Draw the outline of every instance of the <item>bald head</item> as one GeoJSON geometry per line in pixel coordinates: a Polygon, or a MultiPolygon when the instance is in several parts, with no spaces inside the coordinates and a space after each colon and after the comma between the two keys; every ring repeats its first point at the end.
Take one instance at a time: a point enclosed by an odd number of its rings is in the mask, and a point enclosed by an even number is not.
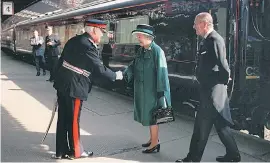
{"type": "Polygon", "coordinates": [[[201,12],[203,13],[199,13],[195,18],[194,24],[193,28],[196,30],[196,34],[202,36],[204,36],[208,31],[213,29],[213,19],[211,15],[212,14],[210,14],[206,12],[201,12]]]}

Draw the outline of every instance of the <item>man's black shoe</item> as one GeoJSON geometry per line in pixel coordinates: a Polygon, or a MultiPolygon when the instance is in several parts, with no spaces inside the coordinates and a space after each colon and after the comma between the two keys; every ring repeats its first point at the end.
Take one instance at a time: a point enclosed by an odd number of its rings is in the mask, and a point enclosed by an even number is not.
{"type": "Polygon", "coordinates": [[[53,159],[62,159],[62,155],[56,155],[54,154],[50,157],[53,159]]]}
{"type": "Polygon", "coordinates": [[[54,82],[54,80],[52,79],[48,79],[45,81],[54,82]]]}
{"type": "Polygon", "coordinates": [[[40,72],[37,72],[36,76],[40,76],[40,72]]]}
{"type": "Polygon", "coordinates": [[[220,156],[216,158],[216,161],[221,162],[240,162],[241,160],[241,156],[240,155],[232,156],[227,155],[223,156],[220,156]]]}
{"type": "Polygon", "coordinates": [[[89,157],[93,156],[93,152],[91,151],[85,151],[81,154],[81,158],[89,157]]]}
{"type": "Polygon", "coordinates": [[[91,151],[85,151],[80,155],[82,156],[75,158],[77,157],[71,156],[69,156],[68,159],[73,160],[73,159],[86,158],[93,156],[93,152],[91,151]]]}
{"type": "Polygon", "coordinates": [[[62,155],[58,155],[54,154],[50,157],[53,159],[68,159],[72,160],[72,159],[68,154],[62,155]]]}
{"type": "Polygon", "coordinates": [[[192,160],[187,157],[183,159],[179,159],[174,162],[192,162],[192,160]]]}

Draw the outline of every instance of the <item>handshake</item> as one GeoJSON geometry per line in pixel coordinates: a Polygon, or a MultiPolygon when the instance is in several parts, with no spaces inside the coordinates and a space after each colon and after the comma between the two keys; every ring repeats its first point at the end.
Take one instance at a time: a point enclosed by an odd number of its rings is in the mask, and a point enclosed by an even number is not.
{"type": "Polygon", "coordinates": [[[114,73],[116,73],[116,80],[122,80],[123,79],[123,75],[122,71],[118,71],[114,73]]]}

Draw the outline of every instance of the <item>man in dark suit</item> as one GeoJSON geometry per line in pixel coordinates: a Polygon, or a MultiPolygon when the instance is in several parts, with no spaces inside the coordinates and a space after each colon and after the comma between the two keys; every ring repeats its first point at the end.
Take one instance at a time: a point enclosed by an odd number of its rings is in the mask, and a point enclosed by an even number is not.
{"type": "Polygon", "coordinates": [[[238,148],[231,132],[229,126],[233,124],[231,117],[229,105],[229,100],[227,94],[227,86],[229,79],[230,71],[226,57],[226,50],[224,40],[213,28],[213,21],[212,16],[208,13],[204,12],[197,15],[194,22],[194,27],[197,35],[204,37],[203,43],[199,50],[199,57],[196,72],[197,79],[200,84],[200,107],[196,115],[193,133],[188,154],[186,158],[177,160],[176,162],[200,162],[212,127],[214,125],[221,141],[224,145],[226,149],[226,153],[225,156],[220,156],[216,158],[216,161],[223,162],[238,162],[241,160],[238,148]]]}
{"type": "Polygon", "coordinates": [[[30,44],[32,47],[32,52],[35,59],[35,63],[37,72],[36,76],[40,76],[40,66],[43,70],[43,75],[46,75],[45,64],[44,49],[42,45],[43,45],[44,41],[42,36],[39,36],[38,32],[39,31],[35,30],[33,32],[33,37],[30,38],[30,44]]]}
{"type": "Polygon", "coordinates": [[[45,57],[47,58],[48,66],[50,73],[50,77],[47,81],[53,82],[54,80],[54,70],[56,65],[58,61],[58,57],[60,54],[59,49],[59,45],[61,45],[60,41],[57,35],[53,34],[53,30],[52,26],[46,26],[46,31],[47,29],[48,34],[45,39],[45,57]]]}
{"type": "Polygon", "coordinates": [[[109,67],[109,63],[110,57],[112,57],[113,50],[114,46],[114,42],[113,38],[114,40],[113,36],[114,37],[112,32],[109,31],[107,37],[108,35],[109,41],[109,43],[108,44],[104,44],[103,47],[102,51],[101,55],[102,53],[102,57],[103,65],[105,65],[107,67],[109,67]]]}
{"type": "Polygon", "coordinates": [[[80,115],[83,101],[86,101],[91,90],[93,80],[98,77],[105,77],[111,81],[122,80],[123,76],[121,71],[113,72],[102,64],[98,54],[97,44],[99,44],[106,28],[106,22],[99,20],[89,20],[85,22],[85,33],[76,36],[70,39],[66,44],[56,67],[54,87],[57,91],[58,103],[58,116],[56,136],[56,155],[53,155],[53,158],[58,159],[65,157],[72,158],[70,159],[76,158],[89,157],[93,155],[93,152],[85,151],[80,140],[80,129],[79,125],[80,121],[80,115]]]}

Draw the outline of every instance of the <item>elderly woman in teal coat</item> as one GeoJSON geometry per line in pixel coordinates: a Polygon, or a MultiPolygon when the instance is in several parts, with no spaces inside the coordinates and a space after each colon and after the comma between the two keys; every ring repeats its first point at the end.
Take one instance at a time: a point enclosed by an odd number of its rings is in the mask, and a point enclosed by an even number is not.
{"type": "Polygon", "coordinates": [[[159,140],[158,135],[158,125],[153,116],[153,112],[161,105],[165,105],[165,104],[161,102],[166,102],[167,106],[171,106],[170,87],[169,83],[167,65],[164,52],[153,40],[155,36],[153,27],[149,25],[142,24],[137,26],[136,30],[132,31],[132,34],[136,34],[138,40],[141,47],[140,48],[131,64],[126,68],[124,72],[124,76],[127,82],[134,82],[134,120],[140,123],[144,126],[149,126],[150,132],[150,138],[148,142],[141,145],[144,147],[149,147],[141,152],[145,153],[151,153],[155,151],[159,152],[160,148],[159,140]],[[159,100],[165,98],[165,100],[159,100]]]}

